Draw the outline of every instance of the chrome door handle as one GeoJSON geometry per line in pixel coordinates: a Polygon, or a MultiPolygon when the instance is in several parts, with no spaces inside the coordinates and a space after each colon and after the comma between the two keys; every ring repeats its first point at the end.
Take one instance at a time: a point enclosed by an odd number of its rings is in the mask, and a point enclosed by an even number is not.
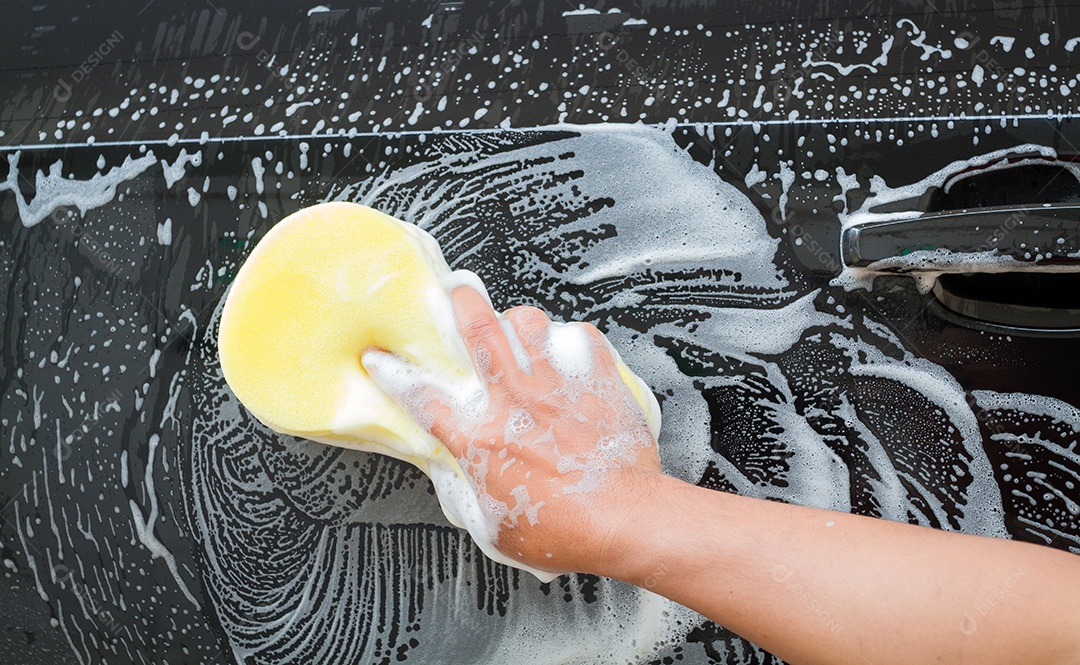
{"type": "Polygon", "coordinates": [[[854,223],[843,230],[841,237],[841,256],[845,265],[880,272],[913,273],[1032,272],[1080,272],[1080,203],[1053,203],[1049,204],[1014,205],[918,214],[906,213],[873,216],[871,220],[854,223]]]}

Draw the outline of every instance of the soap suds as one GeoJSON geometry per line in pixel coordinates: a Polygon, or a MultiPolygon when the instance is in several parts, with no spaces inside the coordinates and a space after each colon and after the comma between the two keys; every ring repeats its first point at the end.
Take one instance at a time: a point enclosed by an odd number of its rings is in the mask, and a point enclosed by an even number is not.
{"type": "Polygon", "coordinates": [[[27,228],[35,226],[58,209],[70,206],[76,207],[84,215],[90,210],[104,206],[113,200],[119,185],[135,178],[157,162],[152,152],[138,158],[127,157],[121,165],[112,168],[106,173],[97,173],[86,181],[64,177],[62,159],[51,163],[48,173],[37,171],[34,176],[35,197],[27,202],[19,186],[19,162],[21,151],[16,151],[8,155],[8,174],[6,180],[0,183],[0,192],[10,191],[17,203],[21,222],[27,228]]]}

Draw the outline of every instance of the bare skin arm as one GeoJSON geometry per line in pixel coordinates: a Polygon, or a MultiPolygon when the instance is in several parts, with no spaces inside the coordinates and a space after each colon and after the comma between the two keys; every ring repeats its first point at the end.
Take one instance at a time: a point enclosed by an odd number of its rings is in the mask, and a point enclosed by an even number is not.
{"type": "Polygon", "coordinates": [[[522,487],[527,489],[537,519],[504,519],[498,548],[521,562],[545,570],[587,572],[616,578],[647,588],[695,610],[792,663],[922,664],[927,663],[1080,663],[1080,557],[1025,543],[949,533],[864,517],[747,498],[701,488],[661,474],[655,444],[643,416],[620,380],[602,335],[589,326],[597,384],[605,396],[566,394],[563,379],[545,360],[547,317],[534,308],[515,308],[506,315],[532,363],[528,373],[516,363],[506,334],[488,303],[475,291],[462,286],[453,293],[459,326],[489,391],[488,408],[481,418],[464,419],[432,388],[421,403],[433,431],[459,459],[479,492],[513,507],[522,487]],[[586,473],[567,469],[565,459],[594,459],[601,441],[619,445],[586,473]],[[514,441],[507,441],[508,423],[525,411],[536,426],[514,441]],[[579,491],[590,478],[600,482],[579,491]],[[495,456],[501,463],[479,464],[495,456]]]}

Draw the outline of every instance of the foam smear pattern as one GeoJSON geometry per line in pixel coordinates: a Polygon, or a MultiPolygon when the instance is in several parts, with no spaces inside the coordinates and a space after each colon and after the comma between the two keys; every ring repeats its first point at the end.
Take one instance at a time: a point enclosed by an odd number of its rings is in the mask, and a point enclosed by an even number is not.
{"type": "MultiPolygon", "coordinates": [[[[108,226],[131,197],[134,170],[111,175],[118,198],[82,192],[59,177],[45,207],[29,206],[13,241],[0,241],[0,274],[12,284],[4,338],[15,343],[17,364],[0,397],[0,419],[6,423],[0,481],[12,488],[3,560],[5,581],[50,610],[55,640],[80,663],[138,661],[153,652],[172,662],[219,661],[222,647],[238,662],[445,662],[512,663],[776,663],[753,645],[643,589],[589,576],[561,576],[548,584],[485,557],[465,531],[449,526],[423,472],[399,460],[276,434],[242,408],[223,380],[215,342],[221,311],[202,308],[221,294],[221,274],[236,269],[240,256],[215,256],[189,270],[188,285],[163,298],[168,320],[154,313],[142,295],[56,239],[52,222],[32,223],[47,207],[74,200],[88,233],[108,226]]],[[[682,152],[667,134],[645,127],[559,128],[549,133],[429,137],[403,167],[342,188],[334,197],[368,204],[421,225],[437,238],[452,266],[480,273],[496,305],[539,304],[560,319],[593,321],[661,399],[664,421],[659,450],[667,472],[708,487],[974,533],[1021,537],[1080,552],[1076,498],[1080,417],[1075,406],[1037,395],[979,391],[970,396],[944,369],[914,355],[889,328],[840,286],[801,287],[792,276],[793,261],[748,197],[682,152]]],[[[158,219],[136,217],[123,230],[146,238],[147,269],[176,270],[182,259],[162,263],[153,252],[200,251],[193,225],[173,217],[170,247],[156,243],[158,219]]],[[[281,208],[272,179],[293,167],[269,154],[247,199],[281,208]]],[[[983,363],[1010,349],[1005,339],[986,337],[983,363]]],[[[172,185],[180,192],[205,181],[188,173],[172,185]]],[[[164,186],[162,171],[149,167],[139,177],[164,186]]],[[[236,230],[232,217],[208,228],[236,230]]]]}
{"type": "MultiPolygon", "coordinates": [[[[342,189],[335,198],[376,206],[395,216],[415,220],[439,240],[452,265],[480,273],[498,307],[535,302],[564,320],[588,320],[603,328],[614,347],[663,400],[662,461],[667,472],[700,484],[756,497],[819,506],[975,533],[1002,535],[1001,494],[982,447],[980,427],[959,384],[942,369],[909,353],[887,327],[833,305],[843,289],[799,290],[785,279],[781,249],[746,196],[680,151],[668,135],[642,127],[567,129],[567,136],[536,145],[514,137],[454,138],[433,146],[422,162],[342,189]]],[[[483,569],[460,538],[435,542],[430,528],[417,530],[403,549],[371,548],[356,554],[365,580],[376,580],[416,616],[421,636],[435,635],[450,653],[468,653],[474,662],[639,663],[678,649],[692,662],[707,662],[705,650],[723,650],[735,662],[759,662],[766,657],[749,643],[701,624],[703,620],[642,589],[578,578],[556,579],[566,596],[560,597],[497,569],[483,569]],[[480,583],[483,611],[498,615],[478,637],[458,621],[451,631],[436,617],[475,606],[480,583]],[[413,568],[411,561],[443,561],[433,569],[413,568]],[[422,587],[422,609],[414,605],[422,587]]],[[[243,603],[231,594],[267,594],[266,584],[247,576],[238,584],[228,553],[250,529],[243,515],[226,517],[224,496],[202,503],[208,518],[229,520],[231,529],[204,528],[215,563],[206,582],[220,591],[226,632],[248,652],[267,653],[293,641],[285,628],[268,635],[244,620],[243,603]]],[[[379,459],[376,475],[414,486],[381,491],[372,483],[347,524],[386,541],[409,518],[401,506],[416,489],[417,477],[379,459]]],[[[351,654],[367,653],[378,632],[359,628],[345,634],[318,632],[323,605],[294,602],[267,615],[290,615],[351,654]]],[[[290,574],[295,587],[337,580],[342,565],[295,563],[290,574]]],[[[355,545],[344,533],[327,528],[323,536],[340,549],[355,545]]],[[[320,596],[324,605],[336,605],[351,592],[346,588],[320,596]]],[[[422,640],[409,656],[444,657],[422,640]]],[[[232,424],[220,436],[241,443],[249,436],[232,424]]],[[[319,653],[322,642],[303,641],[303,653],[319,653]]],[[[306,488],[324,483],[309,472],[306,488]]]]}

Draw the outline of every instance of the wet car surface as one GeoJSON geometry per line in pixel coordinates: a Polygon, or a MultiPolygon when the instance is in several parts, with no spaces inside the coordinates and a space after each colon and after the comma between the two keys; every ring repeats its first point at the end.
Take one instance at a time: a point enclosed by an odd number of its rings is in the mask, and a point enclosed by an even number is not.
{"type": "MultiPolygon", "coordinates": [[[[4,282],[0,474],[4,587],[0,654],[26,662],[776,662],[756,646],[643,590],[593,576],[564,576],[548,584],[486,560],[463,533],[447,524],[423,474],[403,462],[276,435],[252,418],[228,391],[216,362],[215,327],[222,298],[243,258],[274,223],[304,205],[332,199],[362,202],[430,230],[453,266],[480,273],[499,307],[534,303],[559,318],[597,324],[660,398],[663,409],[662,456],[667,472],[714,489],[980,534],[1016,538],[1080,553],[1078,341],[1072,330],[1012,330],[954,315],[911,274],[857,275],[843,264],[840,230],[881,210],[951,209],[1076,200],[1080,181],[1069,166],[1080,142],[1074,119],[1080,25],[1075,8],[964,3],[938,8],[785,4],[767,8],[683,3],[597,4],[442,3],[322,9],[309,5],[176,8],[151,2],[140,12],[60,3],[20,7],[6,27],[3,85],[0,271],[4,282]]],[[[953,291],[970,299],[1001,300],[1006,287],[1036,294],[1072,317],[1059,274],[1016,285],[1006,280],[953,291]]],[[[809,603],[827,631],[843,631],[825,608],[809,603]]],[[[1014,226],[987,228],[987,242],[1014,236],[1014,226]]]]}

